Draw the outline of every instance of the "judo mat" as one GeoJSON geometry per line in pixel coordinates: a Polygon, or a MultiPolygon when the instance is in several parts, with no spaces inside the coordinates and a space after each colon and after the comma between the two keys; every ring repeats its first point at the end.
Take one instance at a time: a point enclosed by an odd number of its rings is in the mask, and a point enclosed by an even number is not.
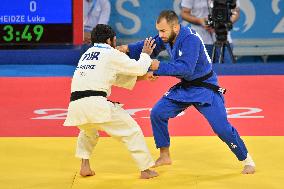
{"type": "MultiPolygon", "coordinates": [[[[243,188],[278,189],[283,188],[284,182],[284,136],[284,118],[282,114],[284,87],[284,75],[243,75],[241,76],[219,76],[220,85],[227,88],[228,92],[225,96],[229,121],[236,127],[244,140],[257,166],[255,175],[241,175],[242,166],[223,142],[216,137],[207,122],[194,108],[190,108],[180,114],[177,118],[170,120],[171,150],[173,165],[155,168],[160,175],[156,178],[145,180],[139,179],[139,172],[129,154],[123,145],[103,133],[94,152],[91,163],[96,173],[94,177],[82,178],[79,174],[80,161],[74,157],[74,153],[78,131],[75,127],[69,128],[61,126],[66,116],[70,93],[71,77],[0,77],[0,116],[0,189],[55,189],[76,188],[81,189],[94,188],[103,189],[148,188],[183,189],[192,188],[203,189],[243,188]]],[[[159,154],[154,144],[149,117],[151,108],[155,103],[177,80],[165,77],[154,82],[140,81],[132,91],[117,88],[113,88],[111,99],[122,103],[126,109],[142,128],[149,148],[155,160],[159,154]]]]}

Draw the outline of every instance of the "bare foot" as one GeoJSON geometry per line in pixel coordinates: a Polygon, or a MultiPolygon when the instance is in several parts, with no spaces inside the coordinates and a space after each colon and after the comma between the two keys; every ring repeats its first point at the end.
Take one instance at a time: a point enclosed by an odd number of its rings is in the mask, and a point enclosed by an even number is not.
{"type": "Polygon", "coordinates": [[[154,166],[152,167],[157,167],[165,165],[171,165],[172,163],[171,159],[169,158],[171,157],[159,157],[156,161],[154,166]]]}
{"type": "Polygon", "coordinates": [[[141,171],[140,179],[149,179],[155,177],[159,176],[158,175],[158,173],[152,170],[148,169],[147,170],[141,171]]]}
{"type": "Polygon", "coordinates": [[[85,177],[90,176],[94,176],[95,174],[95,172],[88,168],[81,168],[80,173],[81,176],[85,177]]]}
{"type": "Polygon", "coordinates": [[[255,172],[255,167],[250,165],[245,165],[243,170],[242,173],[243,174],[254,174],[255,172]]]}
{"type": "Polygon", "coordinates": [[[91,170],[90,166],[89,159],[82,159],[80,174],[81,176],[85,177],[90,176],[94,176],[95,174],[95,172],[91,170]]]}

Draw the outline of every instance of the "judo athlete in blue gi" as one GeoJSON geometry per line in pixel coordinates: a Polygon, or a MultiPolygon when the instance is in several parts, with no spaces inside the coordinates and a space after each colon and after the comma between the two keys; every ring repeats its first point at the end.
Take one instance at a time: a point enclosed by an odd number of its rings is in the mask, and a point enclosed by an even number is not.
{"type": "MultiPolygon", "coordinates": [[[[158,55],[163,50],[167,50],[170,57],[170,61],[161,61],[158,67],[152,72],[153,76],[172,76],[181,79],[181,82],[172,87],[156,104],[151,111],[151,121],[156,147],[160,149],[160,156],[157,160],[155,166],[171,164],[170,154],[169,150],[170,144],[170,138],[168,130],[168,122],[170,118],[173,118],[190,106],[194,106],[207,120],[211,126],[213,130],[223,142],[225,142],[238,159],[243,163],[244,168],[242,174],[253,174],[255,171],[255,165],[243,141],[240,137],[236,129],[228,122],[226,110],[224,104],[223,94],[226,90],[218,86],[217,76],[212,70],[212,65],[211,60],[205,48],[202,40],[198,33],[188,27],[184,27],[179,24],[177,15],[174,11],[166,10],[161,12],[156,22],[156,28],[160,34],[152,38],[155,40],[156,46],[152,54],[153,57],[158,55]]],[[[128,53],[131,58],[138,59],[142,49],[144,41],[134,43],[118,47],[120,50],[128,53]]]]}

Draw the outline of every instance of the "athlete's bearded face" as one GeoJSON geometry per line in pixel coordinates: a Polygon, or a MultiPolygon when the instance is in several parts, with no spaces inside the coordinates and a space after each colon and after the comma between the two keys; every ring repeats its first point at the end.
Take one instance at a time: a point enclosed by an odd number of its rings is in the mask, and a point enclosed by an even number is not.
{"type": "Polygon", "coordinates": [[[159,33],[159,37],[164,41],[162,42],[169,43],[173,43],[173,42],[176,38],[177,35],[175,31],[174,32],[174,28],[173,24],[168,23],[166,19],[161,19],[159,23],[156,23],[156,29],[157,29],[159,33]]]}

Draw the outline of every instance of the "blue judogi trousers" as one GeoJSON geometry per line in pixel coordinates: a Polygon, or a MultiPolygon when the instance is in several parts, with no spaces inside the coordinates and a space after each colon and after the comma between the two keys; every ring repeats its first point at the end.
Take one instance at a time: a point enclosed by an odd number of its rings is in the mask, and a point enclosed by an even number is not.
{"type": "Polygon", "coordinates": [[[151,120],[153,133],[156,145],[157,148],[166,147],[170,147],[170,138],[168,130],[168,122],[169,118],[175,117],[180,113],[187,108],[192,105],[205,117],[211,126],[213,130],[221,140],[227,144],[227,145],[239,160],[241,161],[246,159],[248,151],[243,141],[240,137],[236,129],[228,122],[227,115],[223,99],[220,94],[214,93],[212,104],[208,104],[200,105],[200,103],[190,103],[180,102],[170,99],[165,96],[159,100],[153,108],[150,115],[151,120]]]}

